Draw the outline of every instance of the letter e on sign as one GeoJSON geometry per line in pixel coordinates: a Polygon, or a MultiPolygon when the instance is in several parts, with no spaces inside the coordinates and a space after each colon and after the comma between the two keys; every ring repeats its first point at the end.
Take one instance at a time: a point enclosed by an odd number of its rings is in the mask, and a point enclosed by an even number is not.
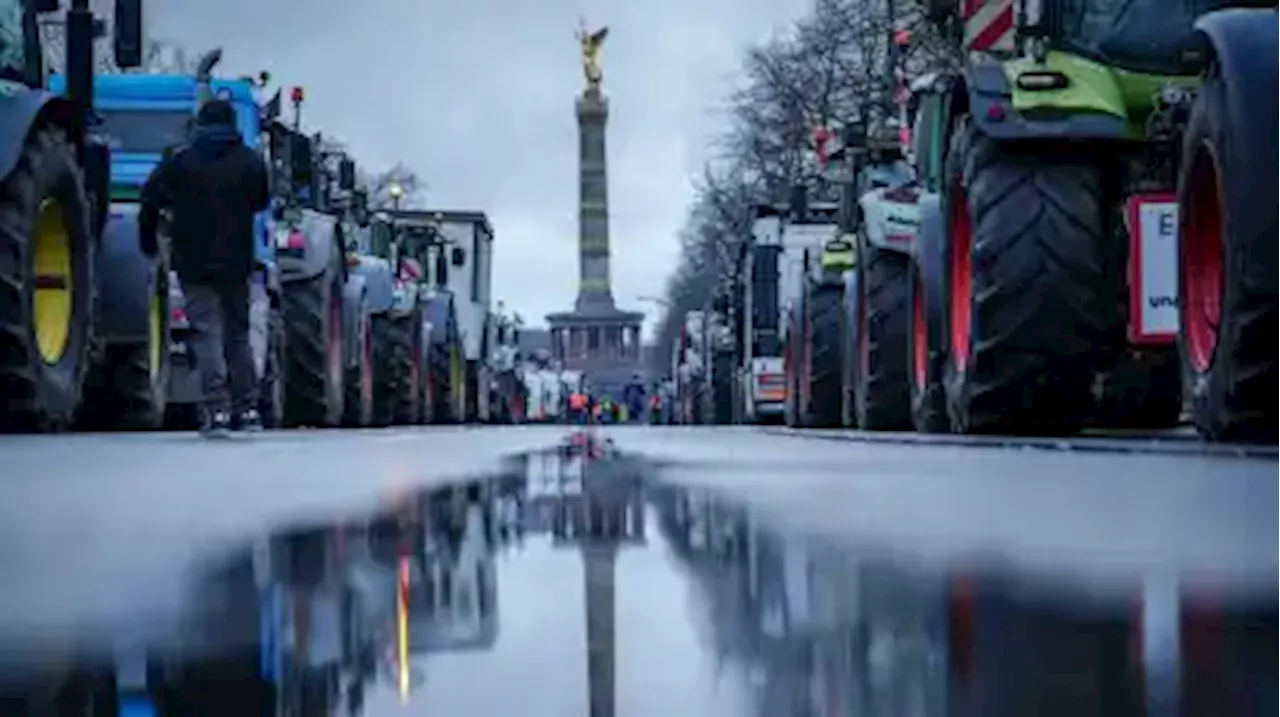
{"type": "Polygon", "coordinates": [[[1132,275],[1139,282],[1133,297],[1140,303],[1130,311],[1136,311],[1138,335],[1148,339],[1168,339],[1176,335],[1179,325],[1178,300],[1178,204],[1163,197],[1137,197],[1132,200],[1137,206],[1130,226],[1135,225],[1138,232],[1137,245],[1140,265],[1132,275]]]}

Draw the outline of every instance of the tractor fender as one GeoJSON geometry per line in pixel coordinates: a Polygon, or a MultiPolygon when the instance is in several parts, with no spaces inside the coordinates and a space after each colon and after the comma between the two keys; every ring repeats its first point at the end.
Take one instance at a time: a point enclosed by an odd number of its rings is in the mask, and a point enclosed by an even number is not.
{"type": "Polygon", "coordinates": [[[929,313],[925,317],[928,334],[928,345],[931,350],[942,351],[948,344],[944,314],[949,308],[947,283],[949,275],[948,239],[943,199],[939,194],[930,193],[920,196],[920,229],[917,237],[914,257],[924,296],[924,305],[929,313]]]}
{"type": "Polygon", "coordinates": [[[863,194],[858,201],[863,218],[863,228],[862,235],[869,246],[905,254],[913,254],[920,219],[917,201],[896,201],[886,197],[888,190],[884,188],[877,188],[863,194]]]}
{"type": "Polygon", "coordinates": [[[431,343],[438,345],[449,345],[457,340],[457,320],[454,308],[452,294],[448,292],[440,292],[428,298],[428,306],[427,319],[431,325],[431,343]]]}
{"type": "Polygon", "coordinates": [[[281,281],[287,283],[312,279],[321,275],[330,269],[335,257],[343,254],[342,247],[336,246],[337,238],[335,231],[336,221],[333,217],[310,210],[303,210],[297,226],[291,227],[282,223],[276,226],[274,240],[276,244],[274,259],[279,268],[281,281]],[[287,249],[287,241],[291,233],[296,230],[306,238],[303,249],[287,249]]]}
{"type": "Polygon", "coordinates": [[[359,359],[360,340],[359,331],[363,321],[368,319],[360,313],[369,313],[365,300],[367,293],[367,287],[366,276],[354,273],[350,273],[343,285],[343,326],[345,355],[351,359],[347,367],[354,367],[359,359]]]}
{"type": "Polygon", "coordinates": [[[98,329],[100,338],[107,343],[134,343],[148,340],[151,300],[155,293],[157,274],[157,262],[146,256],[140,248],[138,236],[138,205],[131,203],[111,203],[97,254],[98,301],[98,329]]]}
{"type": "Polygon", "coordinates": [[[395,287],[390,263],[387,259],[375,256],[361,255],[353,265],[349,264],[349,275],[362,277],[365,283],[366,298],[369,313],[374,315],[386,313],[393,307],[395,287]]]}
{"type": "Polygon", "coordinates": [[[1125,139],[1129,137],[1129,127],[1122,118],[1101,113],[1083,112],[1069,113],[1054,119],[1030,119],[1014,110],[1013,91],[1002,63],[990,60],[979,60],[970,63],[959,78],[958,99],[966,105],[978,129],[991,138],[999,140],[1061,139],[1125,139]]]}
{"type": "Polygon", "coordinates": [[[72,105],[68,100],[44,90],[28,88],[20,83],[0,79],[0,139],[0,177],[7,177],[16,166],[30,129],[39,122],[46,119],[69,130],[72,122],[72,105]]]}
{"type": "MultiPolygon", "coordinates": [[[[1229,125],[1227,147],[1231,156],[1224,162],[1233,176],[1223,182],[1230,192],[1244,191],[1248,196],[1225,197],[1228,206],[1253,208],[1232,220],[1247,223],[1246,236],[1274,236],[1276,232],[1276,198],[1278,181],[1274,160],[1277,155],[1278,101],[1270,89],[1276,87],[1280,73],[1277,61],[1280,32],[1274,9],[1230,9],[1209,13],[1197,19],[1194,28],[1211,46],[1226,93],[1226,114],[1229,125]]],[[[1256,247],[1270,246],[1271,255],[1256,256],[1249,269],[1266,278],[1266,285],[1275,286],[1277,266],[1277,243],[1259,242],[1256,247]]]]}

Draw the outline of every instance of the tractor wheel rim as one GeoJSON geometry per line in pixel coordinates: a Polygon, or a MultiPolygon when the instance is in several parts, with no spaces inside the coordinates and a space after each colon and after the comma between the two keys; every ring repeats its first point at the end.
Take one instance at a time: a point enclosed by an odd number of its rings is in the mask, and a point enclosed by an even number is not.
{"type": "Polygon", "coordinates": [[[32,245],[32,260],[35,283],[33,288],[32,323],[35,341],[42,360],[49,365],[55,365],[62,360],[70,340],[74,311],[74,288],[71,237],[64,220],[62,206],[57,200],[47,199],[40,203],[32,245]]]}
{"type": "Polygon", "coordinates": [[[1213,363],[1222,313],[1225,263],[1224,232],[1225,217],[1222,211],[1222,188],[1217,159],[1207,141],[1197,150],[1183,207],[1183,225],[1180,233],[1182,247],[1180,264],[1181,282],[1181,320],[1187,357],[1192,369],[1199,373],[1207,371],[1213,363]]]}
{"type": "Polygon", "coordinates": [[[951,240],[949,308],[951,355],[955,367],[962,372],[966,368],[970,349],[972,312],[971,298],[972,290],[972,224],[967,205],[967,196],[964,190],[958,186],[954,189],[950,220],[951,240]]]}
{"type": "Polygon", "coordinates": [[[870,354],[868,338],[869,330],[869,322],[864,281],[859,281],[857,289],[858,295],[858,305],[856,311],[857,325],[856,329],[858,345],[857,347],[859,375],[857,377],[857,383],[862,384],[869,372],[870,366],[870,354]]]}
{"type": "Polygon", "coordinates": [[[158,292],[150,299],[148,324],[149,334],[148,371],[151,382],[154,387],[159,377],[162,361],[163,335],[163,318],[161,300],[158,292]]]}
{"type": "Polygon", "coordinates": [[[918,272],[912,287],[913,294],[912,301],[912,365],[914,381],[917,389],[923,390],[927,382],[928,333],[923,302],[924,296],[922,280],[918,272]]]}
{"type": "Polygon", "coordinates": [[[335,295],[331,297],[329,309],[329,319],[328,334],[326,338],[327,361],[330,384],[334,387],[341,387],[343,369],[342,352],[341,299],[335,290],[335,295]]]}
{"type": "Polygon", "coordinates": [[[362,410],[367,411],[371,408],[373,395],[373,358],[370,320],[366,317],[362,319],[361,342],[361,390],[362,410]]]}

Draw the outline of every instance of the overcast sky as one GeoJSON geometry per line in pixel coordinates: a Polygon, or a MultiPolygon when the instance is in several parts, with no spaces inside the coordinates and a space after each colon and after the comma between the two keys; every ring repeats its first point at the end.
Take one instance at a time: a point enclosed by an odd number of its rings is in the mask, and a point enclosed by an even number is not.
{"type": "Polygon", "coordinates": [[[239,73],[268,69],[279,83],[307,87],[304,124],[342,139],[372,172],[402,160],[426,181],[431,206],[487,211],[496,230],[495,296],[536,324],[547,312],[569,308],[576,291],[576,129],[573,102],[582,85],[576,32],[580,16],[611,28],[603,54],[604,88],[611,101],[609,146],[613,292],[620,304],[655,313],[637,297],[658,294],[677,257],[676,235],[690,197],[691,180],[702,166],[743,47],[781,30],[807,6],[807,0],[595,0],[364,0],[357,2],[330,0],[153,0],[146,3],[149,30],[155,37],[176,40],[196,53],[221,44],[225,71],[239,73]]]}

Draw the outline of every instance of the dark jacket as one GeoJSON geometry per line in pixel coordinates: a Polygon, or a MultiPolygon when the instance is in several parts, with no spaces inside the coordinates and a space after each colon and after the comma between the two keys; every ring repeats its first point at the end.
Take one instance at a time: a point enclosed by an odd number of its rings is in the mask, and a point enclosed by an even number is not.
{"type": "Polygon", "coordinates": [[[159,210],[168,209],[172,214],[170,233],[172,266],[185,283],[224,285],[245,281],[252,274],[255,250],[254,215],[267,207],[269,198],[267,169],[260,155],[244,146],[234,125],[203,124],[196,127],[188,144],[161,162],[150,175],[142,191],[139,225],[141,249],[153,255],[157,247],[156,234],[159,210]]]}

